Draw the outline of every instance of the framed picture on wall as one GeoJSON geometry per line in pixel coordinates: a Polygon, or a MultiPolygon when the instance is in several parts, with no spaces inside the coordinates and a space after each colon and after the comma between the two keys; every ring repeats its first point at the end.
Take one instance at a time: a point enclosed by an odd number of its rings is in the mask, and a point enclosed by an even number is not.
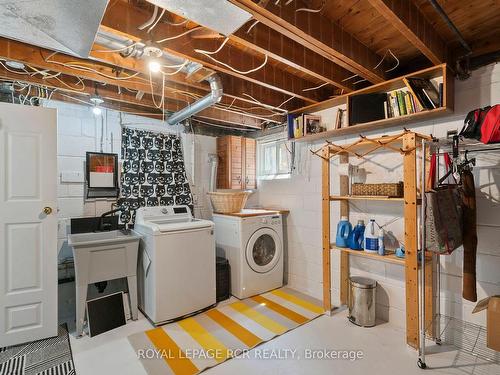
{"type": "Polygon", "coordinates": [[[308,114],[304,115],[304,135],[315,134],[320,133],[325,130],[322,126],[321,121],[321,116],[313,115],[306,115],[308,114]]]}
{"type": "Polygon", "coordinates": [[[87,198],[112,197],[118,197],[118,154],[105,153],[87,152],[86,155],[86,178],[87,198]]]}

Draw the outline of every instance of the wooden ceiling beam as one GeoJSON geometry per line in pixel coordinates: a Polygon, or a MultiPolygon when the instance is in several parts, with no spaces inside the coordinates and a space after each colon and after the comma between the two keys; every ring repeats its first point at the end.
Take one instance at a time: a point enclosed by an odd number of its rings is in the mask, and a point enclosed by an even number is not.
{"type": "MultiPolygon", "coordinates": [[[[172,26],[165,23],[158,23],[153,32],[154,40],[159,40],[167,38],[174,38],[167,41],[162,45],[166,52],[203,65],[219,72],[239,78],[243,81],[247,81],[255,85],[259,85],[289,96],[294,96],[303,100],[308,103],[315,103],[329,96],[328,90],[302,91],[315,86],[314,82],[308,81],[278,68],[269,63],[259,70],[247,74],[243,74],[215,62],[202,54],[195,52],[196,47],[193,43],[197,40],[188,35],[175,38],[187,29],[181,26],[172,26]]],[[[105,31],[116,33],[135,41],[146,41],[152,39],[152,35],[143,30],[138,30],[137,26],[149,19],[151,15],[143,9],[139,8],[128,2],[119,0],[109,5],[103,18],[101,25],[105,31]]],[[[214,57],[240,71],[246,71],[259,66],[263,63],[265,56],[257,56],[242,51],[231,46],[226,46],[214,57]]],[[[202,42],[205,50],[219,47],[220,43],[204,39],[202,42]]]]}
{"type": "Polygon", "coordinates": [[[446,43],[416,5],[410,0],[368,0],[371,5],[392,25],[412,44],[426,56],[433,64],[437,65],[446,62],[447,52],[447,47],[446,43]]]}
{"type": "MultiPolygon", "coordinates": [[[[0,38],[0,58],[22,62],[39,70],[47,70],[107,84],[119,86],[126,89],[151,93],[151,86],[148,79],[136,77],[129,80],[121,80],[113,78],[117,73],[114,67],[58,53],[48,58],[54,52],[42,48],[3,38],[0,38]],[[88,68],[83,70],[71,68],[67,65],[73,63],[88,68]]],[[[184,83],[168,82],[165,91],[165,95],[168,99],[185,101],[187,97],[186,92],[200,97],[206,95],[210,88],[197,84],[188,86],[184,83]]],[[[232,104],[250,113],[256,118],[263,120],[270,114],[269,110],[256,108],[255,104],[248,98],[224,97],[219,104],[228,106],[232,104]],[[235,102],[235,98],[243,102],[235,102]]],[[[136,72],[141,73],[143,68],[137,61],[128,61],[124,64],[127,69],[131,69],[128,74],[136,72]]],[[[153,87],[157,96],[161,96],[161,89],[158,84],[154,83],[153,87]]],[[[122,63],[115,59],[102,60],[111,63],[122,63]]],[[[73,86],[78,83],[76,79],[69,85],[73,86]]],[[[124,72],[118,74],[118,78],[124,77],[124,72]]],[[[233,83],[229,82],[225,87],[229,87],[233,83]]],[[[100,91],[102,86],[98,86],[100,91]]]]}
{"type": "Polygon", "coordinates": [[[344,90],[344,92],[349,92],[354,91],[353,80],[344,81],[353,74],[352,73],[322,56],[307,49],[304,45],[300,44],[284,35],[276,32],[267,26],[261,23],[256,24],[248,33],[249,23],[230,36],[230,42],[236,43],[268,56],[299,71],[344,90]]]}
{"type": "MultiPolygon", "coordinates": [[[[95,93],[94,86],[88,82],[84,87],[75,86],[74,82],[70,80],[71,76],[66,76],[62,75],[56,78],[49,78],[45,79],[27,74],[20,74],[9,71],[0,66],[0,78],[14,81],[18,81],[46,87],[53,89],[57,89],[60,94],[56,95],[54,98],[63,96],[62,94],[67,94],[81,100],[82,97],[86,99],[95,93]]],[[[110,102],[138,106],[154,112],[161,112],[155,105],[150,94],[146,92],[141,99],[137,99],[135,94],[124,91],[126,90],[119,91],[117,86],[98,86],[98,94],[103,98],[105,106],[110,106],[110,102]]],[[[260,129],[262,123],[265,118],[259,118],[217,107],[210,107],[196,114],[195,117],[231,124],[237,124],[244,126],[260,129]]],[[[179,97],[166,97],[165,110],[172,112],[177,111],[185,107],[188,103],[194,101],[179,97]]],[[[115,109],[120,110],[118,106],[114,105],[115,109]]],[[[87,103],[91,106],[91,101],[87,103]]],[[[159,100],[157,97],[157,104],[159,100]]]]}
{"type": "Polygon", "coordinates": [[[251,0],[228,0],[252,14],[255,19],[276,31],[292,39],[296,42],[321,55],[333,62],[373,83],[379,83],[385,80],[385,75],[383,69],[383,64],[375,68],[382,58],[339,26],[320,13],[302,12],[295,12],[300,8],[307,8],[307,4],[298,0],[293,1],[287,6],[271,1],[264,8],[251,0]]]}

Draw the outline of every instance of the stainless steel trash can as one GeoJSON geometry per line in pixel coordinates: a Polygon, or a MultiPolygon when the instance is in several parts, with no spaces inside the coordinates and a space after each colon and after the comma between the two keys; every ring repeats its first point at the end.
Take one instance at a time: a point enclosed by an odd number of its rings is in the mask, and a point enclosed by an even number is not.
{"type": "Polygon", "coordinates": [[[349,279],[350,283],[348,305],[349,311],[349,315],[348,317],[351,322],[359,326],[366,327],[371,327],[375,325],[376,313],[376,291],[377,281],[363,277],[354,276],[349,279]]]}

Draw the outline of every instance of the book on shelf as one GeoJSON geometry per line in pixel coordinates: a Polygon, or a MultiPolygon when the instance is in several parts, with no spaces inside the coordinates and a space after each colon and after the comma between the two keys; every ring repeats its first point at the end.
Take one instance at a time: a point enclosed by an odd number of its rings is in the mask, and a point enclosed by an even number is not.
{"type": "Polygon", "coordinates": [[[343,115],[344,111],[342,108],[338,108],[340,109],[337,109],[336,120],[335,125],[335,129],[339,129],[343,127],[343,115]]]}
{"type": "Polygon", "coordinates": [[[399,108],[400,115],[402,116],[407,114],[406,111],[406,106],[404,102],[403,93],[401,90],[397,90],[399,91],[396,91],[397,100],[399,108]]]}
{"type": "Polygon", "coordinates": [[[442,88],[440,93],[434,86],[430,80],[422,78],[416,77],[403,78],[403,80],[410,91],[417,99],[422,107],[426,109],[434,109],[440,107],[442,102],[442,88]]]}
{"type": "Polygon", "coordinates": [[[288,114],[287,117],[287,123],[288,137],[289,139],[293,139],[294,137],[294,124],[295,116],[291,114],[288,114]]]}
{"type": "Polygon", "coordinates": [[[390,94],[391,114],[393,115],[390,117],[398,117],[402,114],[400,114],[399,107],[397,99],[396,91],[392,91],[390,94]]]}

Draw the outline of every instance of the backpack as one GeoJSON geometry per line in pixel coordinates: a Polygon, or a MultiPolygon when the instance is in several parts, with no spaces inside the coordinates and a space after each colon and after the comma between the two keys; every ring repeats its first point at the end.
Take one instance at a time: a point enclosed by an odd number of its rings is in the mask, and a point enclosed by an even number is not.
{"type": "Polygon", "coordinates": [[[493,106],[487,106],[483,108],[476,109],[468,113],[464,121],[464,125],[459,135],[468,138],[476,139],[486,144],[500,142],[500,105],[495,105],[493,106]]]}

